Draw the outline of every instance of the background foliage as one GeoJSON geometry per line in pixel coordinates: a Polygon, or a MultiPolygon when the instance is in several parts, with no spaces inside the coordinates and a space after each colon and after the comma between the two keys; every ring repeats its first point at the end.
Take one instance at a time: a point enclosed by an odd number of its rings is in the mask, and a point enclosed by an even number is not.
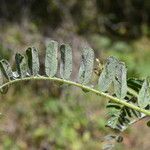
{"type": "MultiPolygon", "coordinates": [[[[147,0],[121,0],[121,4],[119,0],[61,0],[13,0],[0,0],[0,58],[8,58],[13,64],[14,58],[14,53],[18,51],[22,52],[30,45],[36,46],[40,52],[40,57],[44,59],[45,42],[50,38],[61,42],[70,43],[73,48],[74,58],[74,68],[72,79],[76,76],[80,58],[80,48],[85,45],[90,45],[95,51],[96,56],[103,62],[108,56],[113,55],[126,62],[129,72],[128,76],[133,77],[144,78],[150,74],[149,64],[150,50],[149,33],[150,35],[150,2],[147,0]]],[[[0,126],[0,149],[4,149],[8,150],[12,149],[16,150],[29,149],[53,149],[70,149],[74,150],[89,149],[100,149],[102,144],[101,139],[103,135],[109,132],[109,129],[105,129],[105,119],[107,115],[104,109],[105,103],[98,97],[88,93],[84,93],[78,89],[74,88],[67,89],[56,84],[43,82],[34,82],[30,83],[26,82],[23,89],[21,83],[11,88],[6,96],[0,95],[1,104],[0,111],[2,114],[0,117],[1,121],[0,126]]],[[[125,133],[125,139],[123,144],[115,146],[118,150],[122,149],[145,150],[149,149],[150,145],[148,140],[149,136],[149,129],[143,125],[141,121],[125,133]]]]}

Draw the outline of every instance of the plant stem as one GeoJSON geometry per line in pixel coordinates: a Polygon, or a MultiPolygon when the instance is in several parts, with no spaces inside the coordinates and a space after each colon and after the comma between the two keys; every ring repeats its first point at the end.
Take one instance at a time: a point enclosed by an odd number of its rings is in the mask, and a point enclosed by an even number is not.
{"type": "Polygon", "coordinates": [[[85,85],[82,85],[82,84],[67,80],[59,78],[54,77],[50,77],[40,76],[35,77],[31,76],[33,77],[27,77],[25,78],[12,80],[0,86],[0,89],[4,87],[18,82],[30,80],[46,80],[58,82],[67,84],[76,86],[85,90],[88,91],[92,92],[96,94],[112,100],[113,101],[117,103],[119,103],[133,109],[145,114],[146,115],[150,116],[150,111],[148,110],[143,109],[139,107],[129,103],[123,100],[119,99],[116,97],[114,97],[108,94],[94,89],[85,85]]]}

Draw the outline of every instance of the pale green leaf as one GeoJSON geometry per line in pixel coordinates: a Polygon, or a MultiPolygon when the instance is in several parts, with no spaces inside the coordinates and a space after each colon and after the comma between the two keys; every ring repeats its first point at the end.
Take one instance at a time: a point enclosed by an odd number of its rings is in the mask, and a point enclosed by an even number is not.
{"type": "Polygon", "coordinates": [[[139,107],[144,108],[149,104],[150,104],[150,77],[147,77],[142,86],[141,90],[139,92],[138,99],[138,103],[139,107]]]}
{"type": "Polygon", "coordinates": [[[93,49],[89,48],[84,48],[83,50],[81,63],[79,71],[79,75],[78,79],[79,83],[84,84],[90,83],[89,82],[90,80],[92,75],[94,62],[94,53],[93,49]]]}
{"type": "Polygon", "coordinates": [[[47,43],[46,50],[45,65],[45,69],[46,75],[52,77],[56,75],[58,64],[58,43],[55,41],[49,41],[51,42],[47,43]]]}
{"type": "Polygon", "coordinates": [[[110,56],[112,57],[108,57],[106,63],[106,65],[105,65],[101,74],[99,78],[98,84],[99,88],[100,91],[105,92],[108,90],[115,77],[115,73],[116,67],[118,63],[118,60],[114,57],[110,56]]]}
{"type": "MultiPolygon", "coordinates": [[[[0,93],[5,94],[6,94],[8,90],[8,86],[4,86],[6,87],[0,88],[0,93]]],[[[2,86],[4,81],[3,77],[4,79],[3,74],[0,69],[0,86],[2,86]]]]}
{"type": "Polygon", "coordinates": [[[27,73],[27,65],[26,58],[22,55],[18,53],[16,53],[15,58],[16,62],[16,66],[19,77],[24,78],[22,77],[26,77],[27,73]]]}
{"type": "Polygon", "coordinates": [[[60,47],[61,57],[60,72],[61,78],[66,79],[70,79],[70,76],[72,72],[72,52],[71,47],[67,44],[62,44],[60,47]]]}
{"type": "Polygon", "coordinates": [[[38,53],[37,48],[36,50],[33,46],[32,48],[28,48],[26,51],[27,56],[28,58],[28,62],[29,72],[30,74],[35,76],[38,75],[39,71],[39,60],[38,53]]]}
{"type": "Polygon", "coordinates": [[[114,86],[114,90],[117,97],[121,99],[122,99],[126,96],[127,92],[127,70],[125,64],[121,62],[118,62],[115,70],[114,86]]]}
{"type": "Polygon", "coordinates": [[[13,73],[10,65],[8,61],[4,59],[0,61],[0,68],[3,74],[6,78],[6,79],[10,80],[13,79],[13,73]]]}

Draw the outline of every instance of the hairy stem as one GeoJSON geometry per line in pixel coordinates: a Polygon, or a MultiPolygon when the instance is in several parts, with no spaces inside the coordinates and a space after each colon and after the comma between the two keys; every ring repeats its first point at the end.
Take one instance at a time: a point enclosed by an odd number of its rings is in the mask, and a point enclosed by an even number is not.
{"type": "MultiPolygon", "coordinates": [[[[66,80],[60,78],[52,77],[39,76],[35,77],[31,76],[33,77],[27,77],[25,78],[12,80],[0,86],[0,89],[4,87],[18,82],[30,80],[46,80],[58,82],[67,84],[76,86],[85,90],[88,91],[92,92],[96,94],[112,100],[113,101],[117,103],[119,103],[133,109],[145,114],[146,115],[150,116],[150,111],[148,110],[143,109],[139,107],[129,103],[123,100],[119,99],[116,97],[114,97],[106,93],[101,92],[85,85],[80,84],[72,81],[66,80]]],[[[134,91],[130,91],[133,93],[130,93],[135,95],[136,94],[132,92],[134,91]]]]}

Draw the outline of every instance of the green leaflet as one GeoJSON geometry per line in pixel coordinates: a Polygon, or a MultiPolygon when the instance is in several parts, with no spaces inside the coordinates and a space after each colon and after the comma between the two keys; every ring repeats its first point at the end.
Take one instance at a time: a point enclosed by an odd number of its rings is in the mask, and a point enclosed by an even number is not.
{"type": "Polygon", "coordinates": [[[28,48],[26,51],[27,57],[28,57],[28,61],[29,73],[34,76],[38,75],[39,71],[39,60],[38,53],[37,48],[36,50],[33,46],[32,48],[28,48]]]}
{"type": "Polygon", "coordinates": [[[61,78],[66,79],[70,79],[70,76],[72,72],[72,52],[71,47],[67,44],[62,44],[60,47],[61,57],[60,72],[61,78]]]}
{"type": "Polygon", "coordinates": [[[51,42],[47,43],[46,50],[45,65],[45,71],[46,75],[52,77],[56,75],[58,64],[58,42],[54,41],[49,41],[51,42]]]}
{"type": "Polygon", "coordinates": [[[112,57],[108,57],[106,63],[106,65],[105,65],[103,70],[99,78],[98,84],[99,88],[100,91],[105,92],[107,91],[111,84],[114,80],[115,76],[115,72],[117,64],[118,64],[118,60],[114,57],[110,56],[112,57]]]}
{"type": "MultiPolygon", "coordinates": [[[[131,125],[135,122],[146,116],[144,114],[137,111],[128,107],[124,106],[120,104],[109,101],[106,107],[107,107],[109,118],[108,123],[107,121],[107,126],[113,129],[116,129],[120,131],[124,131],[127,127],[131,125]]],[[[127,82],[127,83],[132,90],[136,90],[138,93],[141,88],[143,81],[141,80],[133,79],[129,79],[127,82]]],[[[131,93],[127,93],[125,100],[132,104],[137,105],[137,98],[132,95],[129,94],[131,93]]]]}
{"type": "Polygon", "coordinates": [[[122,105],[114,103],[109,102],[107,105],[108,115],[110,118],[109,118],[107,123],[106,126],[112,128],[112,129],[116,129],[121,131],[122,129],[122,123],[120,126],[119,120],[121,117],[122,109],[122,105]]]}
{"type": "Polygon", "coordinates": [[[114,84],[114,89],[115,93],[118,98],[122,99],[126,96],[127,92],[127,70],[125,64],[121,62],[118,62],[115,72],[117,73],[115,73],[114,84]]]}
{"type": "Polygon", "coordinates": [[[26,77],[27,73],[27,64],[26,60],[24,56],[18,53],[16,53],[15,58],[16,62],[16,66],[18,74],[20,78],[26,77]]]}
{"type": "MultiPolygon", "coordinates": [[[[5,87],[0,89],[0,93],[4,94],[7,93],[8,89],[8,86],[5,87]]],[[[0,86],[3,85],[3,75],[0,69],[0,86]]]]}
{"type": "Polygon", "coordinates": [[[9,63],[7,60],[4,59],[0,61],[0,68],[2,72],[6,78],[6,79],[10,80],[13,79],[13,73],[9,63]]]}
{"type": "MultiPolygon", "coordinates": [[[[129,126],[135,122],[139,120],[144,117],[145,117],[145,115],[135,110],[122,105],[117,103],[112,103],[114,102],[109,101],[107,105],[108,112],[109,118],[106,126],[111,127],[109,128],[120,130],[118,131],[123,131],[129,126]]],[[[132,99],[131,97],[130,104],[132,100],[132,99]]],[[[132,104],[136,105],[135,103],[132,104]]],[[[130,99],[130,96],[129,97],[130,99]]]]}
{"type": "MultiPolygon", "coordinates": [[[[7,80],[11,80],[14,79],[12,70],[9,63],[8,62],[8,61],[3,59],[3,60],[0,61],[0,86],[3,85],[4,75],[7,80]]],[[[8,90],[8,86],[6,86],[0,89],[0,93],[5,94],[6,94],[8,90]]]]}
{"type": "Polygon", "coordinates": [[[129,78],[127,81],[127,83],[128,87],[129,87],[134,90],[134,91],[139,92],[139,91],[141,88],[144,81],[139,79],[133,78],[129,78]]]}
{"type": "Polygon", "coordinates": [[[84,84],[90,83],[89,82],[90,80],[92,75],[94,62],[94,53],[93,49],[89,48],[85,48],[84,50],[83,48],[82,58],[80,67],[79,71],[79,75],[78,79],[79,83],[84,84]]]}
{"type": "Polygon", "coordinates": [[[111,57],[108,58],[105,66],[99,78],[99,79],[98,83],[100,91],[105,92],[108,90],[112,82],[114,83],[114,90],[117,97],[122,99],[126,96],[127,90],[127,83],[126,79],[127,71],[125,64],[121,62],[117,59],[116,58],[111,56],[111,57]]]}
{"type": "Polygon", "coordinates": [[[149,104],[150,104],[150,77],[147,77],[143,84],[138,96],[138,103],[139,107],[144,108],[149,104]]]}

